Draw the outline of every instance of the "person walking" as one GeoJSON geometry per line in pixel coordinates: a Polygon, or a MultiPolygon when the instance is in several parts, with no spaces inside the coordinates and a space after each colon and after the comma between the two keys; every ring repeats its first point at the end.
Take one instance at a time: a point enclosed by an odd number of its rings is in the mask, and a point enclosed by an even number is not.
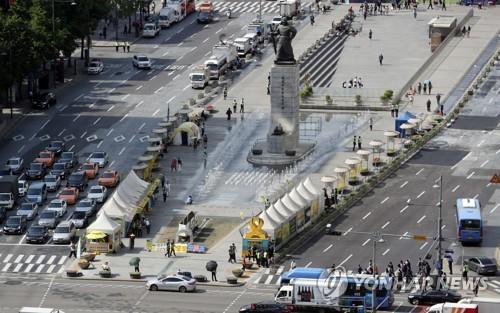
{"type": "Polygon", "coordinates": [[[433,9],[433,0],[429,0],[429,4],[427,8],[427,9],[431,8],[429,9],[433,9]]]}
{"type": "Polygon", "coordinates": [[[237,111],[236,112],[237,108],[237,100],[235,99],[233,99],[233,111],[232,112],[236,113],[237,111]]]}
{"type": "Polygon", "coordinates": [[[362,143],[361,136],[358,136],[358,149],[362,149],[362,143]]]}
{"type": "Polygon", "coordinates": [[[420,96],[422,88],[422,84],[423,83],[419,82],[417,87],[417,91],[420,96]]]}
{"type": "Polygon", "coordinates": [[[162,173],[160,176],[161,186],[164,187],[165,185],[165,177],[162,173]]]}
{"type": "Polygon", "coordinates": [[[166,202],[167,198],[167,192],[165,186],[162,187],[163,199],[164,203],[166,202]]]}
{"type": "Polygon", "coordinates": [[[446,11],[447,9],[446,8],[446,4],[445,0],[443,0],[442,3],[442,10],[446,11]]]}
{"type": "Polygon", "coordinates": [[[467,29],[464,25],[461,31],[462,33],[463,38],[464,36],[465,38],[465,36],[467,32],[467,29]]]}
{"type": "Polygon", "coordinates": [[[69,257],[70,259],[73,255],[76,259],[77,257],[76,250],[76,246],[74,242],[72,241],[69,246],[70,247],[70,251],[68,259],[69,257]]]}
{"type": "Polygon", "coordinates": [[[426,103],[427,111],[430,112],[431,110],[431,101],[429,98],[426,103]]]}
{"type": "Polygon", "coordinates": [[[165,188],[167,193],[167,197],[169,196],[171,188],[169,180],[166,180],[165,188]]]}
{"type": "Polygon", "coordinates": [[[370,29],[368,34],[370,41],[372,39],[372,35],[373,33],[371,29],[370,29]]]}
{"type": "Polygon", "coordinates": [[[231,121],[231,116],[232,112],[230,107],[229,106],[226,112],[228,122],[230,119],[231,121]]]}
{"type": "Polygon", "coordinates": [[[216,269],[215,269],[211,271],[211,280],[213,281],[217,281],[216,273],[216,269]]]}
{"type": "Polygon", "coordinates": [[[290,264],[290,270],[292,270],[296,268],[296,263],[294,259],[293,258],[290,264]]]}
{"type": "Polygon", "coordinates": [[[424,82],[423,87],[423,93],[426,94],[427,92],[427,82],[424,82]]]}
{"type": "Polygon", "coordinates": [[[382,65],[383,65],[383,54],[380,54],[379,57],[379,64],[382,65]]]}
{"type": "Polygon", "coordinates": [[[473,292],[475,297],[477,297],[479,288],[479,284],[480,280],[477,280],[474,285],[473,292]]]}
{"type": "Polygon", "coordinates": [[[433,86],[431,81],[429,79],[428,86],[429,94],[431,94],[431,91],[433,86]]]}
{"type": "Polygon", "coordinates": [[[223,96],[224,100],[226,100],[228,92],[227,87],[227,86],[224,87],[223,96]]]}
{"type": "Polygon", "coordinates": [[[174,157],[171,161],[171,169],[172,173],[173,171],[177,171],[177,159],[175,158],[174,157]]]}
{"type": "Polygon", "coordinates": [[[467,37],[470,37],[471,28],[470,24],[467,28],[467,37]]]}
{"type": "Polygon", "coordinates": [[[436,96],[437,105],[439,106],[440,105],[441,95],[440,93],[437,93],[436,96]]]}
{"type": "Polygon", "coordinates": [[[175,247],[175,243],[174,239],[172,239],[170,247],[171,251],[170,254],[174,256],[175,258],[176,256],[175,247]]]}
{"type": "Polygon", "coordinates": [[[240,108],[240,113],[244,113],[244,98],[241,99],[240,108]]]}
{"type": "Polygon", "coordinates": [[[399,107],[399,103],[396,103],[394,106],[394,113],[396,118],[398,117],[399,107]]]}
{"type": "Polygon", "coordinates": [[[371,116],[369,119],[369,125],[370,131],[373,131],[373,119],[371,116]]]}
{"type": "Polygon", "coordinates": [[[178,156],[177,158],[177,170],[180,172],[182,168],[182,161],[178,156]]]}
{"type": "Polygon", "coordinates": [[[357,150],[356,149],[357,144],[356,140],[356,136],[354,136],[353,139],[353,151],[357,150]]]}
{"type": "Polygon", "coordinates": [[[310,22],[311,26],[314,26],[315,18],[313,14],[311,12],[310,18],[310,22]]]}
{"type": "Polygon", "coordinates": [[[465,282],[468,282],[468,266],[466,263],[463,268],[462,274],[462,278],[465,279],[465,282]]]}
{"type": "Polygon", "coordinates": [[[166,252],[164,256],[167,256],[169,259],[171,255],[171,246],[170,239],[167,239],[166,248],[166,252]]]}
{"type": "Polygon", "coordinates": [[[449,255],[448,254],[447,259],[449,270],[449,274],[452,275],[453,275],[453,259],[451,255],[449,255]]]}
{"type": "Polygon", "coordinates": [[[147,217],[144,220],[145,227],[146,229],[146,233],[149,234],[150,234],[151,228],[151,223],[147,217]]]}

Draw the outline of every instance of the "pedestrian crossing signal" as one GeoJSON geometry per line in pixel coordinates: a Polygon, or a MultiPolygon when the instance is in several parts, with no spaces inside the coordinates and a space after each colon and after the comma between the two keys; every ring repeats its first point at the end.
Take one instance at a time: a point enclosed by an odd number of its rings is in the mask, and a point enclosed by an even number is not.
{"type": "Polygon", "coordinates": [[[490,180],[490,183],[496,184],[500,183],[500,175],[494,174],[490,180]]]}

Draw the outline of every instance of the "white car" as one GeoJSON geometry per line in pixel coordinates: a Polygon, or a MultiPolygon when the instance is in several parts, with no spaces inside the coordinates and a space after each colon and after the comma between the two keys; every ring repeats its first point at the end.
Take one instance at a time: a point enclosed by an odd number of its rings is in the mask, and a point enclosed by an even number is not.
{"type": "Polygon", "coordinates": [[[280,25],[282,20],[282,16],[274,16],[271,21],[270,24],[271,24],[271,28],[275,29],[276,28],[280,25]]]}
{"type": "Polygon", "coordinates": [[[24,168],[24,162],[23,158],[19,157],[11,157],[6,163],[6,164],[11,170],[13,174],[18,174],[22,172],[24,168]]]}
{"type": "Polygon", "coordinates": [[[104,65],[102,61],[98,60],[92,60],[87,68],[87,73],[90,74],[98,74],[104,71],[104,65]]]}
{"type": "Polygon", "coordinates": [[[75,236],[76,234],[76,228],[72,221],[61,221],[56,227],[54,231],[52,239],[54,243],[70,243],[75,236]]]}
{"type": "Polygon", "coordinates": [[[134,55],[133,58],[133,66],[138,68],[141,69],[150,69],[152,65],[152,63],[150,59],[147,56],[143,55],[134,55]]]}
{"type": "Polygon", "coordinates": [[[92,163],[97,163],[100,168],[104,167],[108,162],[109,160],[108,155],[106,152],[98,151],[99,152],[94,152],[89,156],[88,161],[92,163]]]}
{"type": "Polygon", "coordinates": [[[162,290],[178,291],[183,293],[187,291],[191,292],[196,290],[196,280],[192,278],[187,277],[178,275],[166,276],[161,275],[154,279],[146,281],[146,288],[153,291],[162,290]]]}
{"type": "Polygon", "coordinates": [[[67,211],[67,204],[65,200],[55,199],[49,203],[49,204],[46,210],[51,211],[55,211],[59,217],[61,217],[65,215],[67,211]]]}
{"type": "Polygon", "coordinates": [[[91,187],[87,195],[87,198],[90,199],[94,200],[98,203],[102,203],[106,200],[107,196],[107,188],[103,186],[97,185],[91,187]]]}

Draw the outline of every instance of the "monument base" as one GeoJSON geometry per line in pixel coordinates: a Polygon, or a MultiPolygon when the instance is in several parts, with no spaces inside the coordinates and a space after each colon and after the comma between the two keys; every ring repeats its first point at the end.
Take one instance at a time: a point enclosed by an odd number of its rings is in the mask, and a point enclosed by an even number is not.
{"type": "Polygon", "coordinates": [[[294,151],[288,151],[284,153],[268,153],[267,148],[268,143],[265,141],[260,141],[255,143],[251,150],[249,152],[247,158],[247,162],[255,166],[266,166],[274,168],[282,168],[291,165],[304,159],[309,154],[314,151],[315,145],[306,143],[299,143],[296,147],[294,151]]]}

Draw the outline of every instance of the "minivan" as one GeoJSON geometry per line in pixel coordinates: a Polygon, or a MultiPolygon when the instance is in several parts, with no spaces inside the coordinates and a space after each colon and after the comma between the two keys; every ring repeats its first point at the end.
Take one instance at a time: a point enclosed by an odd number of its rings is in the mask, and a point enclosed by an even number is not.
{"type": "Polygon", "coordinates": [[[27,193],[27,197],[28,201],[38,203],[36,204],[43,205],[47,198],[47,188],[45,183],[43,182],[33,182],[29,187],[27,193]]]}

